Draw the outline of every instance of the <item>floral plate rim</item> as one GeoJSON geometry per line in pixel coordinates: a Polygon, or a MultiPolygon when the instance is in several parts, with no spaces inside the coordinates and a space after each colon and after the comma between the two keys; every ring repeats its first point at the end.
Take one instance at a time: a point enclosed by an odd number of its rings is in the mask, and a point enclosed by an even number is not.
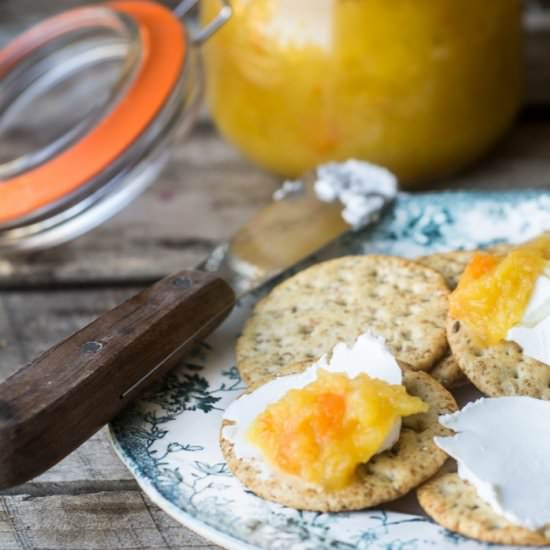
{"type": "MultiPolygon", "coordinates": [[[[450,249],[468,249],[463,245],[469,238],[473,247],[487,246],[506,239],[517,238],[538,230],[550,229],[550,193],[540,190],[526,189],[501,191],[440,191],[418,194],[400,194],[395,207],[374,228],[369,228],[365,236],[359,238],[355,244],[361,248],[362,252],[357,252],[351,240],[343,243],[343,251],[347,253],[372,253],[403,254],[404,246],[412,243],[417,247],[414,256],[422,249],[424,253],[437,252],[442,243],[450,249]],[[483,215],[488,216],[489,223],[482,227],[483,237],[479,234],[480,228],[473,230],[464,221],[472,222],[471,212],[479,209],[477,222],[485,222],[483,215]],[[416,225],[410,231],[406,224],[413,220],[416,225]],[[539,219],[531,212],[540,213],[539,219]],[[507,218],[513,214],[515,219],[507,218]],[[462,208],[462,214],[456,213],[462,208]]],[[[109,437],[116,453],[136,479],[140,487],[152,501],[177,521],[215,543],[231,549],[255,549],[263,546],[255,541],[240,538],[243,534],[224,525],[213,524],[199,514],[195,516],[188,510],[172,501],[159,487],[159,470],[154,470],[152,478],[144,463],[135,457],[130,443],[123,441],[131,424],[123,424],[123,437],[116,433],[116,427],[122,423],[116,419],[109,427],[109,437]]],[[[471,543],[477,548],[490,548],[490,546],[447,533],[452,544],[471,543]]],[[[310,531],[311,524],[304,522],[303,527],[308,533],[308,540],[317,541],[317,534],[310,531]]],[[[338,546],[340,539],[333,536],[329,539],[323,539],[324,543],[332,541],[338,546]]],[[[429,519],[408,515],[425,524],[430,523],[429,519]]],[[[129,420],[144,420],[130,413],[129,420]]],[[[371,510],[373,516],[375,512],[386,514],[379,510],[371,510]]],[[[400,521],[387,523],[390,527],[400,521]]],[[[368,526],[364,526],[366,532],[372,529],[368,526]]],[[[347,543],[341,542],[342,546],[348,548],[347,543]]],[[[407,513],[397,515],[407,517],[407,513]]],[[[208,361],[202,368],[208,367],[208,361]]],[[[421,540],[424,544],[430,540],[421,540]]],[[[182,438],[175,441],[186,441],[182,438]]]]}
{"type": "Polygon", "coordinates": [[[186,527],[206,540],[230,550],[258,550],[257,546],[251,545],[223,532],[214,529],[204,522],[183,511],[168,500],[162,495],[150,480],[135,472],[125,458],[124,451],[120,445],[114,433],[113,425],[109,424],[107,431],[108,438],[117,456],[132,474],[140,487],[151,501],[178,523],[186,527]]]}

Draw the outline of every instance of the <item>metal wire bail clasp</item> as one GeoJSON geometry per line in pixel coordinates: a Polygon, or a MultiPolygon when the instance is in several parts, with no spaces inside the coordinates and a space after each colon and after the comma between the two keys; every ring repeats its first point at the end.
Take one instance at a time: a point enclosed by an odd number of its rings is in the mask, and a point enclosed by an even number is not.
{"type": "MultiPolygon", "coordinates": [[[[209,38],[222,26],[229,20],[232,15],[232,9],[229,0],[220,0],[221,8],[216,17],[204,27],[195,29],[191,37],[191,41],[195,44],[201,44],[209,38]]],[[[182,19],[188,14],[190,10],[197,6],[200,0],[184,0],[174,9],[174,13],[178,18],[182,19]]]]}

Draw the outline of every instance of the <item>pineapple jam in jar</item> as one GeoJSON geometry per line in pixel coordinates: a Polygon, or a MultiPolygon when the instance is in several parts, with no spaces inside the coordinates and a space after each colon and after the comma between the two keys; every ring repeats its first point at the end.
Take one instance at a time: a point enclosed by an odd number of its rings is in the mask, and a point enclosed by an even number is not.
{"type": "MultiPolygon", "coordinates": [[[[484,154],[511,124],[522,100],[522,59],[521,0],[232,0],[233,18],[204,47],[209,109],[221,133],[257,164],[286,177],[295,177],[324,162],[355,157],[382,165],[396,173],[403,185],[411,187],[454,172],[484,154]]],[[[203,0],[202,18],[206,23],[219,10],[218,0],[203,0]]]]}

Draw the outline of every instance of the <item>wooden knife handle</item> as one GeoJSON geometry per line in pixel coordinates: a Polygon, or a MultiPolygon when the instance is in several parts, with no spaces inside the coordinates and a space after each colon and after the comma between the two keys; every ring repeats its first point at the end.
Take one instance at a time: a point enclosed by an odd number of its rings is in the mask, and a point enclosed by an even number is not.
{"type": "Polygon", "coordinates": [[[229,313],[235,302],[233,290],[221,279],[212,274],[185,271],[164,279],[108,312],[72,336],[52,348],[0,384],[0,490],[20,484],[43,472],[63,458],[96,432],[144,389],[173,367],[192,346],[211,332],[229,313]]]}

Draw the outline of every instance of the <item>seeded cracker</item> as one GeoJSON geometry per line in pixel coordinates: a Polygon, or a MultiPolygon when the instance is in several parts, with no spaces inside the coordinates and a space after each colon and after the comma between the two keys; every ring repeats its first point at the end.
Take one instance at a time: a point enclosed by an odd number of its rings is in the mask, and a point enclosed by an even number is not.
{"type": "MultiPolygon", "coordinates": [[[[417,258],[416,261],[439,272],[444,278],[448,286],[451,291],[455,289],[462,274],[465,268],[473,256],[474,252],[470,251],[459,251],[455,252],[443,252],[417,258]]],[[[463,386],[470,383],[449,351],[430,371],[431,375],[446,388],[451,389],[463,386]]]]}
{"type": "Polygon", "coordinates": [[[524,355],[520,347],[514,342],[502,341],[495,345],[487,347],[478,342],[476,336],[466,324],[449,317],[447,327],[448,339],[453,354],[461,369],[475,386],[482,392],[490,396],[502,396],[523,395],[543,399],[550,400],[550,366],[524,355]]]}
{"type": "MultiPolygon", "coordinates": [[[[444,278],[448,286],[451,291],[455,289],[464,270],[476,251],[457,251],[455,252],[443,252],[417,258],[416,261],[439,272],[444,278]]],[[[446,388],[451,389],[463,386],[469,383],[467,378],[462,371],[452,353],[448,353],[445,357],[436,364],[429,373],[446,388]]],[[[511,249],[510,245],[505,244],[501,244],[489,250],[495,253],[506,253],[511,249]]]]}
{"type": "MultiPolygon", "coordinates": [[[[416,261],[440,273],[444,278],[451,291],[455,289],[462,274],[475,253],[483,251],[479,250],[477,251],[459,251],[436,253],[429,255],[416,258],[416,261]]],[[[504,254],[510,251],[512,246],[508,244],[499,244],[485,251],[497,254],[504,254]]]]}
{"type": "Polygon", "coordinates": [[[417,258],[416,261],[440,273],[444,278],[451,291],[455,289],[462,274],[467,265],[473,257],[475,251],[459,251],[455,252],[451,252],[437,253],[430,255],[417,258]]]}
{"type": "Polygon", "coordinates": [[[271,293],[258,303],[246,324],[237,345],[237,366],[244,381],[249,384],[267,376],[276,376],[284,366],[306,360],[313,360],[328,352],[340,341],[350,344],[365,331],[384,337],[391,352],[401,361],[418,370],[429,370],[448,350],[444,327],[448,303],[448,290],[442,277],[434,271],[411,261],[396,257],[371,255],[343,257],[312,266],[274,288],[271,293]]]}
{"type": "Polygon", "coordinates": [[[449,352],[446,356],[437,363],[428,373],[447,389],[453,389],[465,386],[470,383],[468,379],[462,371],[453,355],[449,352]]]}
{"type": "Polygon", "coordinates": [[[497,544],[542,546],[550,544],[550,525],[539,531],[532,531],[516,525],[494,512],[491,506],[479,498],[473,486],[459,478],[456,473],[447,473],[438,476],[420,487],[417,492],[419,503],[428,515],[445,528],[462,535],[483,541],[497,544]]]}
{"type": "MultiPolygon", "coordinates": [[[[222,426],[221,445],[224,456],[232,473],[250,490],[261,497],[292,508],[324,512],[332,512],[363,509],[396,499],[404,495],[437,472],[446,460],[446,454],[435,445],[433,437],[439,435],[448,435],[452,432],[438,423],[438,416],[458,410],[452,395],[427,374],[404,368],[404,385],[409,393],[419,397],[431,406],[428,412],[404,418],[400,438],[393,448],[374,457],[359,469],[357,480],[344,489],[330,492],[294,477],[276,473],[267,478],[259,472],[254,460],[237,458],[233,451],[233,444],[224,438],[222,426]]],[[[311,364],[304,362],[284,369],[280,374],[294,374],[304,370],[311,364]]],[[[272,379],[270,375],[254,387],[272,379]]]]}
{"type": "MultiPolygon", "coordinates": [[[[473,384],[482,392],[490,396],[523,395],[550,400],[550,366],[531,358],[526,357],[519,346],[513,342],[503,341],[494,346],[486,347],[480,344],[471,330],[463,323],[449,317],[447,323],[447,335],[452,354],[459,367],[473,384]]],[[[452,270],[444,271],[444,254],[440,254],[437,262],[440,266],[441,272],[449,281],[452,276],[452,271],[457,271],[459,261],[463,261],[467,258],[456,256],[452,270]]],[[[490,251],[503,254],[510,251],[511,245],[501,244],[490,251]]],[[[418,260],[423,262],[428,261],[428,265],[435,267],[434,263],[429,261],[428,256],[418,260]]],[[[453,257],[454,252],[447,255],[453,257]]],[[[455,253],[463,255],[468,253],[455,253]]]]}

